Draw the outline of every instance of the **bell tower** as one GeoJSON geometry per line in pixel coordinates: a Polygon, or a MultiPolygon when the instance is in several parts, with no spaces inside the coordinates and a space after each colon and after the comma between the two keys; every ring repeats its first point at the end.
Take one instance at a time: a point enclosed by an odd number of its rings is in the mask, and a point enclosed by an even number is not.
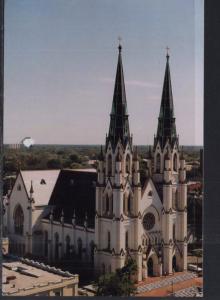
{"type": "Polygon", "coordinates": [[[167,52],[166,59],[166,64],[165,73],[160,110],[158,121],[157,135],[154,137],[153,158],[154,165],[153,172],[153,179],[159,190],[161,191],[163,207],[162,212],[162,221],[161,226],[163,250],[163,272],[170,275],[175,270],[181,271],[186,270],[187,264],[187,188],[186,179],[185,160],[179,148],[179,137],[177,136],[174,112],[173,98],[169,62],[169,55],[167,52]]]}
{"type": "Polygon", "coordinates": [[[137,154],[137,150],[133,151],[132,137],[130,133],[127,106],[124,78],[122,62],[122,47],[119,43],[118,50],[118,60],[110,120],[109,131],[106,137],[105,146],[101,147],[98,165],[98,180],[96,190],[96,206],[95,229],[95,266],[97,273],[104,273],[113,272],[118,268],[123,267],[128,256],[141,260],[141,256],[138,251],[138,247],[141,243],[138,233],[139,220],[137,216],[141,192],[139,168],[139,163],[137,154]],[[136,230],[136,239],[132,238],[136,230]]]}

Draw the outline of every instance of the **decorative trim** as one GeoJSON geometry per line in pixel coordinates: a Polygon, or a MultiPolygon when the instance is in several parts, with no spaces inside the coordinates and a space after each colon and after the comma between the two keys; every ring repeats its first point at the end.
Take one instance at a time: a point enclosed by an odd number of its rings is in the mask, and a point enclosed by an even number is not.
{"type": "Polygon", "coordinates": [[[120,256],[125,256],[125,253],[123,249],[121,247],[120,256]]]}
{"type": "Polygon", "coordinates": [[[120,221],[123,222],[124,220],[123,214],[121,214],[120,217],[120,221]]]}
{"type": "Polygon", "coordinates": [[[138,218],[141,219],[142,219],[142,215],[140,211],[138,213],[138,218]]]}

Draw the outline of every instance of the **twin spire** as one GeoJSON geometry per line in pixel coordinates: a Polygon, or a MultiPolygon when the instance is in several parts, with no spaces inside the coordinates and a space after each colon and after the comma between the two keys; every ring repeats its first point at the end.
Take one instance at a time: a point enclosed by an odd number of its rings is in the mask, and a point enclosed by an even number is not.
{"type": "Polygon", "coordinates": [[[154,148],[158,142],[159,142],[162,149],[163,149],[168,139],[171,144],[172,145],[175,141],[179,141],[176,132],[176,127],[174,115],[174,109],[173,100],[172,89],[170,72],[169,61],[169,55],[167,52],[166,59],[167,57],[166,65],[164,81],[163,86],[162,96],[159,116],[158,120],[158,124],[157,133],[154,143],[154,148]]]}
{"type": "Polygon", "coordinates": [[[128,117],[127,106],[125,86],[123,70],[121,51],[122,53],[122,47],[120,43],[118,47],[119,52],[118,57],[118,61],[116,75],[113,98],[111,114],[110,115],[110,121],[109,132],[107,137],[106,146],[110,140],[110,142],[114,150],[120,138],[124,147],[128,142],[131,142],[128,117]]]}
{"type": "MultiPolygon", "coordinates": [[[[115,82],[114,91],[111,114],[110,115],[110,121],[109,132],[106,138],[106,148],[110,140],[110,143],[114,150],[120,138],[121,141],[124,148],[129,141],[130,145],[132,143],[130,134],[128,116],[126,96],[124,77],[121,51],[122,53],[122,47],[119,42],[118,51],[119,49],[118,57],[118,61],[115,82]]],[[[178,138],[176,132],[176,127],[174,115],[174,110],[172,90],[170,73],[168,48],[167,48],[165,76],[164,79],[163,89],[159,116],[158,121],[158,125],[157,134],[154,143],[154,148],[158,141],[163,149],[168,139],[172,145],[176,140],[178,143],[178,138]]]]}

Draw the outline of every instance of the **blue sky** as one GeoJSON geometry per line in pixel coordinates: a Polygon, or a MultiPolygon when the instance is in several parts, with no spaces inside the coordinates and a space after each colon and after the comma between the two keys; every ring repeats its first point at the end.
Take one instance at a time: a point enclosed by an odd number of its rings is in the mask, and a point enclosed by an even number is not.
{"type": "Polygon", "coordinates": [[[109,124],[109,117],[113,93],[118,51],[118,36],[122,36],[122,56],[124,69],[130,126],[135,144],[153,144],[153,136],[156,132],[166,60],[166,46],[170,47],[170,63],[176,121],[181,144],[202,145],[203,139],[203,0],[54,0],[6,0],[5,15],[5,72],[4,139],[5,143],[14,143],[29,135],[38,143],[75,144],[97,144],[104,143],[109,124]]]}

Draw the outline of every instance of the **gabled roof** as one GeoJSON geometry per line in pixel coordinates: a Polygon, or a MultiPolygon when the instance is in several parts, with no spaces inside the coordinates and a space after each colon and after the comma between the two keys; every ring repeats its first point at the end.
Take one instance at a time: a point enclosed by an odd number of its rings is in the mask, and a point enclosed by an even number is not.
{"type": "Polygon", "coordinates": [[[20,171],[20,174],[23,180],[28,197],[30,197],[31,181],[32,183],[33,193],[33,197],[35,202],[35,206],[42,206],[47,205],[50,199],[53,190],[57,180],[60,170],[36,170],[32,171],[20,171]]]}
{"type": "Polygon", "coordinates": [[[127,107],[126,95],[123,70],[121,52],[122,48],[120,44],[118,48],[119,49],[118,60],[116,75],[112,107],[110,118],[109,134],[108,134],[106,142],[106,148],[110,140],[113,149],[114,151],[119,139],[121,140],[123,147],[131,140],[129,126],[127,107]]]}
{"type": "Polygon", "coordinates": [[[162,95],[160,110],[158,121],[157,135],[156,136],[154,143],[154,148],[159,140],[159,142],[162,149],[163,149],[168,139],[172,146],[173,146],[174,142],[178,139],[176,131],[176,127],[174,115],[174,109],[173,100],[172,89],[170,72],[169,61],[169,56],[167,53],[167,59],[164,79],[162,95]]]}
{"type": "Polygon", "coordinates": [[[63,169],[60,173],[58,178],[50,200],[48,204],[54,206],[53,214],[54,220],[60,221],[62,210],[64,213],[64,221],[68,223],[72,223],[72,218],[75,211],[76,219],[76,224],[83,225],[84,220],[87,213],[89,228],[94,227],[95,211],[95,197],[96,189],[97,173],[95,169],[85,169],[79,170],[63,169]]]}

